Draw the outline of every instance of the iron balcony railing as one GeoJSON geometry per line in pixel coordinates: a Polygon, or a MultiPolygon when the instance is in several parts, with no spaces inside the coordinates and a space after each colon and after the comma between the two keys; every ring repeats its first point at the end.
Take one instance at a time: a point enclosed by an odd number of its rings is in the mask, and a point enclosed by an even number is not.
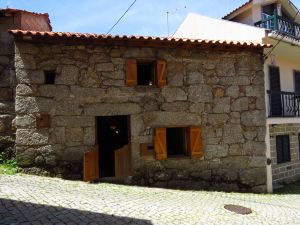
{"type": "Polygon", "coordinates": [[[269,117],[300,117],[300,113],[299,109],[300,105],[300,92],[294,92],[274,91],[270,91],[270,90],[266,92],[268,95],[269,117]]]}
{"type": "Polygon", "coordinates": [[[254,25],[258,27],[269,29],[273,31],[275,31],[282,35],[285,35],[291,38],[295,39],[300,40],[300,24],[296,23],[278,15],[275,12],[274,15],[268,15],[264,14],[261,21],[255,23],[254,25]]]}

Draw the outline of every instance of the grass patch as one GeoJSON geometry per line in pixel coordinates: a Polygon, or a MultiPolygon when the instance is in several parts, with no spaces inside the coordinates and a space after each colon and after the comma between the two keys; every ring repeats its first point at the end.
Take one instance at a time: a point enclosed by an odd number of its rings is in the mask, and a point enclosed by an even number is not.
{"type": "Polygon", "coordinates": [[[0,164],[0,174],[5,174],[12,175],[16,174],[17,169],[16,166],[14,166],[7,164],[0,164]]]}
{"type": "Polygon", "coordinates": [[[286,185],[283,187],[276,190],[274,190],[274,194],[300,194],[300,180],[298,181],[297,181],[293,183],[286,185]]]}
{"type": "Polygon", "coordinates": [[[7,159],[4,154],[5,153],[1,153],[0,156],[0,174],[5,174],[12,175],[16,173],[17,171],[17,163],[15,158],[7,159]]]}

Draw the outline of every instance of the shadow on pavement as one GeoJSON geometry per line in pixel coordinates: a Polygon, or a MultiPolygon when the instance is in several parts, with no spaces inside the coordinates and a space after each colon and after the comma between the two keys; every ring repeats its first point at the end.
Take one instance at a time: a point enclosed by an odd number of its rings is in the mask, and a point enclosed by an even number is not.
{"type": "Polygon", "coordinates": [[[151,225],[151,221],[138,219],[135,218],[123,217],[88,211],[84,211],[75,209],[71,209],[62,207],[52,206],[12,200],[0,198],[0,224],[55,224],[128,224],[151,225]]]}

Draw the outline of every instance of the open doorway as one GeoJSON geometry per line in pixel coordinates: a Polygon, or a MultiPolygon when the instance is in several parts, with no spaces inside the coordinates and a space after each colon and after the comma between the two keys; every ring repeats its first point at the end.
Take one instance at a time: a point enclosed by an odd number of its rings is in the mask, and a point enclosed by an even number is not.
{"type": "Polygon", "coordinates": [[[119,174],[123,172],[124,166],[130,168],[130,160],[129,137],[129,131],[128,127],[129,121],[129,116],[106,116],[104,117],[97,117],[97,139],[99,147],[99,173],[101,178],[108,177],[115,177],[119,174]]]}

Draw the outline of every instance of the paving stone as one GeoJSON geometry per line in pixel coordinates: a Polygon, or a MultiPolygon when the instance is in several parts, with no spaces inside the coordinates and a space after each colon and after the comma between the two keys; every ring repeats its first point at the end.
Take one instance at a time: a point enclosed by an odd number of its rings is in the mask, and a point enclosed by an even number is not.
{"type": "Polygon", "coordinates": [[[90,184],[79,181],[69,181],[56,178],[51,178],[28,175],[0,175],[0,224],[31,224],[35,225],[46,224],[127,224],[153,225],[158,224],[170,225],[195,224],[291,224],[299,224],[300,218],[300,195],[294,194],[270,195],[239,193],[233,193],[198,191],[185,191],[127,186],[103,183],[95,184],[90,184]],[[229,212],[224,209],[224,204],[234,204],[251,208],[253,213],[246,216],[229,212]]]}

